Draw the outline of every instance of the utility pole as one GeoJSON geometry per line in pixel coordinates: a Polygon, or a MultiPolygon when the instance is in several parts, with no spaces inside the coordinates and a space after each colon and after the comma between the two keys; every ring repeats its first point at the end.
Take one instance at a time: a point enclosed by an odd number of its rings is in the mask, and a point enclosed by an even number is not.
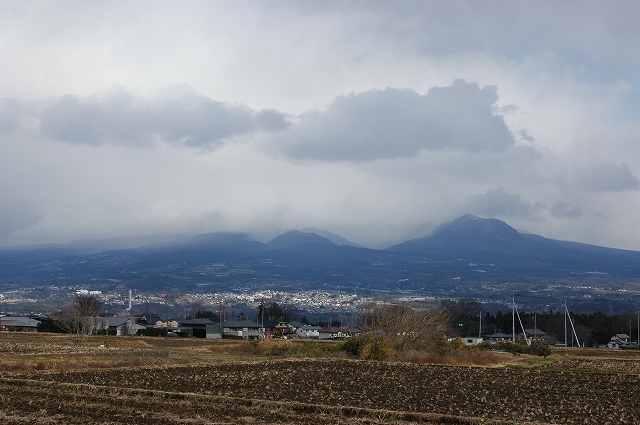
{"type": "Polygon", "coordinates": [[[516,294],[512,293],[512,342],[516,343],[516,337],[515,318],[515,295],[516,294]]]}
{"type": "Polygon", "coordinates": [[[169,327],[168,318],[168,302],[167,304],[168,295],[165,295],[165,337],[168,337],[168,325],[169,327]]]}
{"type": "Polygon", "coordinates": [[[564,333],[565,337],[564,344],[565,348],[568,347],[567,332],[567,313],[566,298],[564,301],[564,333]]]}

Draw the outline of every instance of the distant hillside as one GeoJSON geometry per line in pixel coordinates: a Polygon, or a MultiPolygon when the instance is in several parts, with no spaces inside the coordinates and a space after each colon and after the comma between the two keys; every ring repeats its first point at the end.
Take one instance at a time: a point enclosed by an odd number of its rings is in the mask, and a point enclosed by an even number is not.
{"type": "Polygon", "coordinates": [[[306,228],[301,231],[307,233],[313,233],[326,239],[329,240],[337,245],[342,246],[346,246],[361,247],[361,246],[352,242],[337,234],[331,233],[320,229],[314,228],[306,228]]]}
{"type": "Polygon", "coordinates": [[[285,233],[274,238],[266,244],[267,248],[272,249],[297,248],[301,248],[337,246],[334,242],[315,233],[303,232],[296,230],[290,230],[285,233]]]}
{"type": "Polygon", "coordinates": [[[538,235],[519,232],[502,221],[490,218],[480,218],[469,214],[435,228],[431,235],[423,238],[410,240],[388,248],[387,251],[426,256],[428,258],[452,258],[464,257],[495,264],[511,264],[504,272],[508,274],[558,276],[563,270],[571,275],[593,272],[629,276],[640,275],[640,252],[614,249],[572,242],[552,240],[538,235]]]}
{"type": "Polygon", "coordinates": [[[423,238],[410,240],[386,249],[392,251],[411,253],[424,253],[436,251],[462,252],[477,251],[514,255],[533,256],[544,255],[548,251],[546,246],[526,238],[516,230],[500,220],[480,218],[472,215],[466,215],[442,225],[435,229],[431,235],[423,238]]]}
{"type": "MultiPolygon", "coordinates": [[[[546,291],[560,287],[572,296],[582,296],[586,286],[565,283],[599,279],[598,287],[613,288],[612,281],[618,278],[618,289],[640,280],[640,252],[620,250],[549,239],[536,235],[520,233],[501,220],[466,215],[440,226],[427,237],[409,240],[383,250],[369,249],[356,246],[340,236],[316,229],[290,230],[264,244],[243,233],[212,233],[180,238],[167,242],[157,241],[145,247],[106,250],[98,253],[93,251],[96,247],[111,245],[112,241],[0,249],[0,290],[18,287],[74,286],[99,285],[103,288],[138,288],[150,290],[189,290],[224,291],[242,288],[269,288],[344,291],[370,290],[428,294],[436,296],[490,298],[510,295],[507,286],[519,282],[520,290],[546,291]],[[90,255],[74,249],[69,245],[91,247],[90,255]],[[548,284],[554,279],[562,280],[562,285],[548,284]],[[486,284],[496,287],[487,293],[486,284]]],[[[609,305],[596,290],[590,294],[594,309],[609,305]]],[[[627,298],[627,293],[610,290],[607,294],[627,298]]]]}

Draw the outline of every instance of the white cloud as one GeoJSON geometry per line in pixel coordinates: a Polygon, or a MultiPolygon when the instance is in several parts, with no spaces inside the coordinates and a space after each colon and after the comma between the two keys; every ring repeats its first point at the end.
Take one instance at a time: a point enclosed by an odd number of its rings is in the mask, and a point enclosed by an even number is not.
{"type": "Polygon", "coordinates": [[[514,144],[513,137],[501,117],[492,114],[492,107],[498,99],[495,87],[479,88],[477,84],[456,80],[451,87],[433,87],[424,95],[405,89],[388,88],[382,91],[377,90],[337,97],[326,110],[303,115],[287,134],[278,135],[274,138],[286,154],[296,158],[358,161],[387,158],[415,156],[422,150],[460,149],[471,152],[486,151],[504,151],[514,144]]]}
{"type": "Polygon", "coordinates": [[[578,184],[583,188],[589,191],[600,192],[614,192],[630,190],[640,190],[640,183],[637,177],[633,175],[628,165],[625,163],[616,164],[604,162],[598,162],[593,164],[589,167],[579,171],[578,176],[578,184]]]}
{"type": "Polygon", "coordinates": [[[23,106],[21,102],[16,99],[2,98],[0,101],[0,133],[4,132],[8,132],[19,129],[21,121],[23,118],[23,106]]]}
{"type": "Polygon", "coordinates": [[[548,236],[640,249],[637,211],[640,206],[639,171],[640,56],[637,2],[622,2],[616,7],[592,0],[586,3],[502,4],[469,1],[451,2],[144,2],[25,1],[0,3],[0,189],[0,244],[142,234],[227,230],[275,233],[292,228],[316,227],[379,245],[407,237],[462,214],[496,215],[514,226],[548,236]]]}
{"type": "Polygon", "coordinates": [[[159,96],[148,98],[135,98],[122,89],[81,99],[69,94],[49,99],[41,106],[42,111],[36,115],[41,121],[41,132],[65,143],[96,145],[106,144],[121,144],[146,145],[157,139],[167,143],[192,147],[202,146],[215,147],[237,136],[261,130],[276,131],[285,129],[289,124],[283,115],[273,110],[254,111],[243,105],[226,104],[203,96],[198,96],[191,90],[181,90],[168,96],[159,96]]]}

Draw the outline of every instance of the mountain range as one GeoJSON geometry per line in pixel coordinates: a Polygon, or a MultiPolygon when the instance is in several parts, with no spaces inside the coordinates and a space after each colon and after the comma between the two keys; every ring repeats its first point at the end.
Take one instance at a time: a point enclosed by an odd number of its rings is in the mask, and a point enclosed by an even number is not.
{"type": "Polygon", "coordinates": [[[100,250],[101,246],[109,246],[109,241],[84,241],[68,244],[0,249],[0,287],[60,285],[98,285],[160,290],[164,288],[183,289],[206,287],[217,290],[228,290],[246,287],[348,290],[367,288],[385,291],[412,291],[438,295],[473,294],[479,283],[501,287],[510,282],[527,283],[527,289],[536,290],[545,287],[541,282],[595,279],[608,284],[615,280],[620,287],[631,280],[640,280],[640,252],[548,239],[541,236],[519,232],[503,221],[466,215],[438,227],[427,237],[409,240],[382,250],[365,248],[352,243],[338,235],[316,229],[292,230],[263,243],[241,233],[213,233],[170,240],[153,240],[146,245],[122,249],[100,250]]]}

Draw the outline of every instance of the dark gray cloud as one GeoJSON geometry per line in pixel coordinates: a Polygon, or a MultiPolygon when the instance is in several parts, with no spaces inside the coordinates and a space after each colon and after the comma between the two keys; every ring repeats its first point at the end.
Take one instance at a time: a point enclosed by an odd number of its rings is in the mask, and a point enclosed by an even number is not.
{"type": "Polygon", "coordinates": [[[284,115],[272,110],[255,111],[243,105],[228,104],[189,92],[173,96],[160,96],[153,98],[137,98],[122,90],[117,90],[106,95],[83,98],[68,95],[50,99],[40,114],[42,132],[61,141],[74,144],[100,145],[105,143],[112,144],[142,145],[159,138],[163,142],[193,147],[202,146],[215,147],[234,137],[258,130],[267,131],[275,131],[284,129],[289,125],[284,115]]]}
{"type": "Polygon", "coordinates": [[[271,131],[275,132],[283,130],[287,128],[289,124],[285,115],[276,110],[272,109],[264,109],[254,113],[255,126],[260,129],[266,131],[271,131]]]}
{"type": "Polygon", "coordinates": [[[21,230],[31,225],[35,225],[43,216],[42,212],[32,205],[12,199],[12,202],[8,202],[8,197],[4,197],[4,202],[0,203],[0,239],[5,237],[12,232],[21,230]]]}
{"type": "Polygon", "coordinates": [[[337,97],[326,111],[311,113],[301,116],[298,123],[292,125],[285,137],[280,137],[278,141],[286,154],[293,157],[337,161],[357,161],[414,156],[422,150],[457,149],[470,152],[490,151],[499,152],[506,150],[514,144],[513,136],[501,116],[493,115],[492,108],[498,99],[496,86],[488,86],[481,88],[475,83],[456,80],[451,87],[432,87],[424,96],[411,90],[390,88],[350,94],[337,97]]]}
{"type": "Polygon", "coordinates": [[[578,182],[581,187],[587,190],[595,192],[617,192],[629,190],[640,190],[640,183],[637,177],[633,175],[628,165],[623,162],[618,165],[606,162],[601,162],[594,164],[578,173],[578,182]]]}
{"type": "Polygon", "coordinates": [[[487,190],[484,194],[476,195],[469,203],[467,208],[469,212],[478,215],[491,217],[502,216],[508,216],[522,218],[535,219],[537,214],[546,207],[540,202],[531,202],[524,199],[518,195],[511,194],[502,187],[487,190]]]}
{"type": "Polygon", "coordinates": [[[550,214],[554,217],[559,218],[575,219],[583,216],[583,210],[579,207],[572,206],[566,202],[560,201],[555,204],[551,207],[549,209],[550,214]]]}

